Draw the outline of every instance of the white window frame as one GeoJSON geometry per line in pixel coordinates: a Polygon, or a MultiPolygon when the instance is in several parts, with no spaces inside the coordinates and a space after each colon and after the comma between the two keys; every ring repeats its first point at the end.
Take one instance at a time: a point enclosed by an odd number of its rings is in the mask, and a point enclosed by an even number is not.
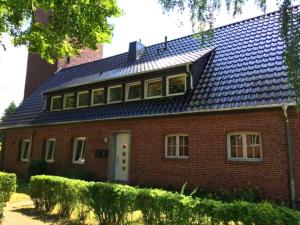
{"type": "Polygon", "coordinates": [[[56,139],[54,138],[49,138],[46,140],[45,151],[45,161],[49,163],[53,163],[54,161],[54,155],[55,151],[56,139]],[[52,155],[51,158],[52,159],[47,159],[48,154],[49,150],[49,142],[52,141],[54,142],[52,155]]]}
{"type": "Polygon", "coordinates": [[[186,91],[187,87],[187,83],[186,80],[187,74],[185,73],[181,73],[183,74],[178,74],[170,76],[167,76],[166,81],[166,95],[168,96],[172,96],[183,95],[186,91]],[[185,86],[185,90],[183,92],[171,94],[169,92],[169,80],[173,78],[177,78],[175,77],[184,77],[185,79],[184,78],[185,84],[184,82],[185,86]]]}
{"type": "Polygon", "coordinates": [[[126,101],[131,101],[140,100],[141,98],[142,91],[140,94],[140,97],[138,98],[132,99],[128,99],[129,93],[129,91],[130,87],[140,85],[141,87],[141,83],[139,80],[138,82],[134,82],[126,84],[126,101]]]}
{"type": "Polygon", "coordinates": [[[72,163],[75,164],[84,164],[85,162],[84,157],[83,159],[83,155],[86,145],[86,137],[76,137],[78,138],[74,138],[73,147],[72,163]],[[80,141],[78,140],[82,140],[84,141],[84,145],[82,146],[80,159],[77,161],[75,161],[76,152],[77,146],[77,141],[80,141]]]}
{"type": "Polygon", "coordinates": [[[29,139],[23,139],[22,142],[21,150],[20,161],[24,162],[28,162],[30,158],[31,146],[31,140],[29,139]],[[29,143],[27,153],[26,158],[23,158],[23,153],[25,149],[25,143],[29,143]]]}
{"type": "MultiPolygon", "coordinates": [[[[98,91],[102,91],[105,92],[104,88],[97,88],[99,89],[94,89],[92,90],[91,105],[92,106],[104,105],[105,103],[94,104],[94,100],[93,102],[94,98],[94,92],[98,91]]],[[[104,92],[104,96],[105,98],[105,94],[104,92]]]]}
{"type": "Polygon", "coordinates": [[[189,139],[189,135],[185,133],[173,133],[175,134],[171,134],[165,135],[165,158],[174,159],[188,159],[189,157],[189,142],[188,145],[188,155],[186,156],[179,156],[179,137],[184,136],[184,137],[188,137],[189,139]],[[169,137],[173,137],[174,135],[176,138],[176,156],[169,156],[168,153],[168,139],[169,137]]]}
{"type": "Polygon", "coordinates": [[[122,91],[122,85],[116,85],[108,87],[107,102],[109,104],[117,103],[122,102],[122,93],[123,89],[122,91]],[[121,99],[117,101],[112,101],[108,100],[110,99],[110,90],[115,88],[121,88],[121,99]]]}
{"type": "Polygon", "coordinates": [[[145,79],[144,90],[144,99],[151,99],[158,98],[162,97],[163,87],[162,79],[161,77],[159,78],[152,79],[146,80],[145,79]],[[161,83],[162,89],[161,94],[156,96],[152,96],[148,97],[147,94],[148,88],[148,84],[152,82],[156,82],[154,81],[160,81],[161,83]]]}
{"type": "Polygon", "coordinates": [[[73,93],[67,93],[69,94],[64,94],[63,101],[63,109],[66,110],[70,109],[74,109],[74,105],[73,107],[67,107],[69,108],[64,107],[66,106],[66,101],[67,97],[73,96],[74,98],[75,96],[75,94],[73,93]]]}
{"type": "Polygon", "coordinates": [[[84,108],[89,106],[89,103],[86,104],[88,105],[80,106],[79,105],[79,98],[80,94],[87,94],[85,93],[89,94],[89,90],[84,90],[86,91],[81,91],[77,93],[77,100],[76,104],[77,108],[84,108]]]}
{"type": "Polygon", "coordinates": [[[50,111],[60,111],[61,109],[62,108],[57,109],[53,109],[53,99],[57,99],[61,98],[62,100],[62,96],[60,95],[56,96],[52,96],[51,99],[51,104],[50,111]]]}
{"type": "Polygon", "coordinates": [[[227,134],[227,156],[229,161],[257,161],[255,162],[264,160],[263,159],[262,142],[261,133],[257,132],[233,132],[227,134]],[[260,148],[260,158],[248,158],[247,155],[247,141],[246,136],[249,135],[257,135],[259,136],[260,148]],[[231,148],[230,137],[234,135],[238,135],[242,136],[242,141],[243,155],[242,159],[241,157],[231,157],[231,148]]]}

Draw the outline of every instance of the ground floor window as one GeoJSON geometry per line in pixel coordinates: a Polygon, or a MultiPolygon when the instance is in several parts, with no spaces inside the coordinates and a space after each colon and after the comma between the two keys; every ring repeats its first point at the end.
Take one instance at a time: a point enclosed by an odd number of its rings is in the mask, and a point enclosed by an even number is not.
{"type": "Polygon", "coordinates": [[[45,161],[48,162],[54,162],[54,158],[55,144],[56,140],[52,138],[48,139],[46,141],[45,158],[45,161]]]}
{"type": "Polygon", "coordinates": [[[168,158],[188,158],[188,135],[184,134],[170,134],[165,137],[165,157],[168,158]]]}
{"type": "Polygon", "coordinates": [[[73,156],[73,160],[72,158],[73,163],[82,164],[84,163],[84,156],[83,158],[86,142],[86,138],[84,137],[78,137],[80,138],[75,138],[74,141],[73,156]]]}
{"type": "Polygon", "coordinates": [[[23,141],[22,139],[21,145],[21,149],[20,160],[24,162],[25,162],[29,161],[30,155],[30,150],[31,144],[30,139],[24,139],[23,141]]]}
{"type": "Polygon", "coordinates": [[[234,133],[228,134],[227,140],[228,144],[228,159],[233,160],[261,160],[262,158],[261,136],[259,133],[243,132],[239,132],[241,133],[234,133]]]}

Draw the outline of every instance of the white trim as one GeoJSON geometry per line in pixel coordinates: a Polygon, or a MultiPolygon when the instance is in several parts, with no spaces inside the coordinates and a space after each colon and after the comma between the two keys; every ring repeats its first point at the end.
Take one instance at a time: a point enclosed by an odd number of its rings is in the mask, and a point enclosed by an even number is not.
{"type": "Polygon", "coordinates": [[[108,87],[107,102],[109,104],[117,103],[122,102],[122,85],[116,85],[108,87]],[[110,97],[110,90],[115,88],[121,88],[121,99],[117,101],[109,101],[110,97]]]}
{"type": "Polygon", "coordinates": [[[54,138],[48,138],[47,140],[46,138],[46,142],[45,149],[46,147],[45,152],[45,161],[49,163],[53,163],[54,161],[54,155],[55,151],[56,139],[54,138]],[[51,141],[52,141],[54,142],[53,147],[52,155],[50,160],[46,158],[48,157],[47,156],[49,151],[49,144],[47,144],[51,141]]]}
{"type": "Polygon", "coordinates": [[[255,132],[247,131],[244,131],[240,132],[232,132],[227,134],[227,155],[228,161],[239,161],[258,162],[263,160],[262,142],[261,133],[259,132],[253,131],[255,132]],[[259,136],[260,150],[260,158],[248,158],[247,155],[247,149],[246,136],[249,135],[257,135],[259,136]],[[232,157],[231,154],[231,146],[230,137],[234,135],[239,135],[242,137],[242,141],[243,157],[232,157]]]}
{"type": "MultiPolygon", "coordinates": [[[[182,137],[188,137],[189,140],[189,138],[188,134],[184,133],[174,133],[172,134],[165,135],[165,158],[170,159],[188,159],[189,157],[189,151],[187,156],[180,156],[179,153],[179,138],[182,137]],[[168,153],[168,138],[170,137],[176,137],[176,156],[169,156],[168,153]]],[[[189,150],[189,142],[187,146],[188,148],[189,150]]]]}
{"type": "Polygon", "coordinates": [[[75,99],[75,94],[73,93],[67,93],[69,94],[64,94],[63,99],[63,110],[74,109],[74,105],[73,107],[67,107],[69,108],[65,107],[66,103],[67,96],[68,97],[72,97],[72,95],[75,99]]]}
{"type": "MultiPolygon", "coordinates": [[[[89,103],[85,104],[87,105],[79,106],[79,96],[82,94],[87,94],[85,93],[89,94],[89,90],[84,90],[86,91],[81,91],[77,93],[77,100],[76,104],[77,108],[84,108],[89,106],[89,103]]],[[[90,102],[89,100],[88,102],[90,102]]]]}
{"type": "MultiPolygon", "coordinates": [[[[126,91],[125,96],[126,96],[125,100],[128,101],[142,100],[141,99],[141,94],[142,94],[140,91],[140,97],[138,98],[132,99],[128,99],[129,92],[129,88],[132,86],[136,86],[140,85],[142,87],[141,85],[142,85],[141,81],[136,82],[128,83],[126,85],[126,91]]],[[[142,88],[141,89],[142,92],[142,88]]]]}
{"type": "Polygon", "coordinates": [[[56,95],[58,96],[52,96],[51,98],[51,102],[50,111],[59,111],[63,108],[60,107],[59,109],[53,109],[53,101],[54,99],[58,99],[61,98],[62,100],[62,96],[60,95],[56,95]]]}
{"type": "Polygon", "coordinates": [[[144,87],[144,99],[151,99],[158,98],[162,97],[163,87],[162,80],[161,76],[160,78],[151,79],[147,80],[145,80],[144,87]],[[161,94],[156,96],[152,96],[148,97],[147,95],[148,87],[148,83],[155,82],[157,81],[160,81],[161,83],[161,94]]]}
{"type": "Polygon", "coordinates": [[[86,137],[76,137],[75,139],[74,137],[73,148],[72,163],[75,164],[84,164],[85,162],[84,157],[83,159],[83,154],[85,150],[86,144],[86,137]],[[79,160],[75,161],[76,152],[77,146],[77,141],[81,141],[79,140],[84,141],[81,149],[81,152],[79,160]]]}
{"type": "Polygon", "coordinates": [[[92,89],[91,102],[91,106],[93,106],[104,105],[105,103],[94,104],[94,100],[93,102],[94,98],[94,92],[99,91],[103,91],[104,99],[105,97],[105,89],[103,88],[99,88],[95,89],[92,89]]]}
{"type": "Polygon", "coordinates": [[[29,139],[23,139],[22,141],[21,150],[20,157],[20,161],[24,162],[28,162],[30,157],[31,147],[31,140],[29,139]],[[23,158],[23,153],[25,149],[24,150],[25,146],[25,143],[29,143],[28,146],[26,157],[27,158],[23,158]]]}
{"type": "Polygon", "coordinates": [[[186,92],[187,86],[186,79],[187,75],[186,73],[182,73],[180,74],[173,75],[171,76],[167,76],[166,79],[166,96],[173,96],[182,95],[186,92]],[[169,92],[169,79],[176,78],[178,77],[182,77],[186,78],[184,80],[184,84],[185,88],[184,92],[182,92],[171,94],[169,92]]]}

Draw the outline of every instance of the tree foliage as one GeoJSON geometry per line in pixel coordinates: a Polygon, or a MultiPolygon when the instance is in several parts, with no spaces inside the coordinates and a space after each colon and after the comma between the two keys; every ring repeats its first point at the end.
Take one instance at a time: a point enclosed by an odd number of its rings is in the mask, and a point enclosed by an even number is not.
{"type": "Polygon", "coordinates": [[[112,36],[113,26],[108,22],[108,18],[116,17],[121,14],[121,10],[117,5],[116,0],[20,0],[0,0],[0,45],[1,43],[1,34],[6,33],[13,37],[13,42],[16,46],[21,45],[27,45],[30,52],[38,53],[43,58],[53,63],[57,58],[61,58],[73,55],[79,52],[79,50],[87,47],[93,49],[97,49],[97,44],[104,43],[111,41],[112,36]],[[41,19],[36,12],[41,9],[48,14],[48,23],[42,23],[41,19]]]}
{"type": "MultiPolygon", "coordinates": [[[[250,0],[158,0],[165,12],[174,11],[184,12],[185,10],[189,11],[190,18],[193,28],[200,31],[200,35],[203,42],[207,34],[213,35],[213,30],[216,14],[221,8],[222,4],[226,4],[227,10],[232,12],[234,16],[242,13],[243,6],[250,0]]],[[[300,3],[300,0],[277,0],[277,2],[280,6],[281,15],[280,19],[281,27],[281,34],[286,47],[284,54],[286,64],[290,83],[294,91],[298,105],[299,107],[300,99],[300,11],[293,9],[292,4],[295,3],[300,3]]],[[[252,0],[264,11],[266,10],[267,0],[252,0]]],[[[268,0],[272,2],[276,0],[268,0]]]]}
{"type": "Polygon", "coordinates": [[[12,113],[16,111],[17,107],[14,101],[12,101],[9,105],[4,111],[4,113],[1,118],[0,121],[3,121],[7,119],[12,113]]]}

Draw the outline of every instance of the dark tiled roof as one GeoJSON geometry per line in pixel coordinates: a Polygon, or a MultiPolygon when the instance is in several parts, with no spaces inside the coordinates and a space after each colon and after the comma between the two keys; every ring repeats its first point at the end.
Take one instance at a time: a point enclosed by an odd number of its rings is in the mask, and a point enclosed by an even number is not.
{"type": "MultiPolygon", "coordinates": [[[[179,113],[184,113],[247,107],[273,105],[293,102],[293,95],[289,87],[287,75],[283,57],[284,45],[280,35],[279,12],[269,14],[215,29],[214,38],[208,43],[206,47],[215,49],[204,71],[200,76],[199,82],[193,90],[182,96],[169,98],[112,104],[96,107],[55,112],[47,112],[43,110],[44,104],[42,93],[47,90],[58,88],[62,85],[77,79],[84,80],[92,74],[113,70],[127,66],[127,53],[121,54],[89,63],[65,69],[59,71],[42,84],[40,88],[24,101],[17,111],[1,127],[25,126],[39,124],[45,124],[65,122],[133,117],[152,116],[179,113]]],[[[199,40],[192,35],[168,41],[168,50],[158,55],[156,50],[164,47],[164,42],[147,47],[143,55],[139,60],[140,63],[148,62],[167,57],[186,54],[190,52],[202,50],[199,40]]],[[[300,6],[293,8],[300,13],[300,6]]]]}

